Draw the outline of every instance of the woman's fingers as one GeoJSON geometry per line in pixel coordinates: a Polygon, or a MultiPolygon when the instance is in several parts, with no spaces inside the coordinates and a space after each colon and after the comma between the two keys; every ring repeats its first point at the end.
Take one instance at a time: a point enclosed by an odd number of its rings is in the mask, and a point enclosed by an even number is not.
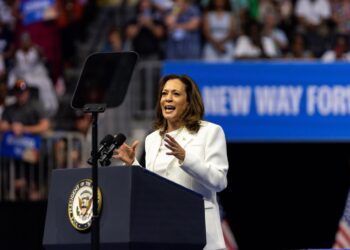
{"type": "Polygon", "coordinates": [[[130,147],[128,144],[124,143],[117,149],[114,150],[113,158],[118,159],[122,161],[128,165],[131,165],[135,160],[135,153],[136,149],[139,144],[139,141],[134,141],[130,147]]]}
{"type": "Polygon", "coordinates": [[[165,146],[172,151],[176,150],[176,147],[168,144],[166,142],[165,146]]]}
{"type": "Polygon", "coordinates": [[[179,159],[183,161],[185,156],[185,151],[181,146],[174,138],[169,135],[166,135],[165,139],[164,137],[165,145],[166,147],[172,151],[165,153],[168,155],[172,155],[179,159]]]}
{"type": "Polygon", "coordinates": [[[174,142],[167,139],[165,139],[165,146],[170,149],[172,150],[176,150],[174,149],[181,147],[179,144],[174,142]]]}
{"type": "Polygon", "coordinates": [[[116,159],[120,159],[122,157],[122,153],[121,153],[120,149],[117,149],[113,152],[115,153],[111,156],[116,159]]]}
{"type": "Polygon", "coordinates": [[[168,134],[165,135],[165,140],[168,140],[172,142],[177,144],[177,142],[173,137],[168,134]]]}
{"type": "Polygon", "coordinates": [[[138,145],[139,145],[139,141],[137,140],[133,142],[131,146],[132,150],[135,152],[138,145]]]}
{"type": "Polygon", "coordinates": [[[174,138],[173,138],[169,136],[167,136],[164,140],[167,144],[173,147],[181,147],[174,138]]]}

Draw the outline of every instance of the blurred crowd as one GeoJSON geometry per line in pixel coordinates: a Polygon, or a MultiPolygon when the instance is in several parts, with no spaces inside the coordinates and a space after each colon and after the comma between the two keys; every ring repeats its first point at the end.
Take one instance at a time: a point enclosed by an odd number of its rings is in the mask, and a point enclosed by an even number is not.
{"type": "MultiPolygon", "coordinates": [[[[47,9],[40,20],[31,21],[26,10],[30,1],[18,0],[0,0],[0,84],[4,84],[7,88],[0,88],[2,92],[12,88],[17,80],[24,80],[33,90],[34,95],[40,100],[48,117],[55,121],[55,129],[70,130],[87,130],[74,123],[76,119],[83,118],[86,124],[86,118],[81,114],[70,114],[60,106],[60,97],[64,94],[68,84],[64,76],[65,70],[79,66],[77,60],[77,47],[87,39],[88,34],[87,30],[99,9],[107,8],[111,10],[119,8],[123,12],[114,12],[121,16],[118,23],[115,18],[108,21],[107,34],[102,45],[96,51],[110,52],[114,51],[133,50],[139,53],[142,60],[158,60],[171,59],[180,60],[193,59],[218,62],[227,62],[254,59],[316,59],[329,62],[337,60],[350,60],[349,46],[350,42],[350,0],[192,0],[55,0],[47,9]],[[73,118],[73,123],[62,123],[62,118],[73,118]]],[[[5,104],[5,100],[0,100],[0,106],[5,104]]],[[[0,97],[7,94],[1,93],[0,97]]]]}
{"type": "MultiPolygon", "coordinates": [[[[39,100],[47,117],[52,120],[57,117],[60,103],[60,98],[66,91],[65,70],[77,67],[79,63],[76,58],[78,44],[84,42],[87,38],[87,29],[94,16],[92,9],[95,7],[95,1],[81,0],[30,1],[18,0],[0,0],[0,100],[0,112],[9,103],[13,103],[13,99],[5,97],[13,94],[11,91],[18,80],[24,80],[30,89],[31,97],[39,100]],[[41,13],[36,13],[31,10],[40,7],[39,5],[48,5],[41,13]]],[[[60,129],[60,123],[57,121],[57,129],[60,129]]],[[[74,123],[70,123],[70,127],[75,127],[74,123]]],[[[63,126],[62,129],[72,129],[63,126]]]]}
{"type": "MultiPolygon", "coordinates": [[[[46,134],[54,130],[77,131],[86,134],[90,124],[90,117],[73,111],[67,106],[68,113],[62,111],[61,99],[65,93],[66,86],[65,71],[78,66],[77,58],[78,44],[83,44],[87,37],[87,29],[94,16],[93,9],[96,1],[74,0],[37,1],[25,0],[0,0],[0,131],[3,137],[1,141],[2,156],[0,164],[1,178],[1,197],[12,198],[8,194],[12,184],[9,183],[11,170],[10,166],[14,166],[15,190],[15,197],[29,198],[34,200],[42,198],[42,191],[38,186],[41,176],[45,173],[39,173],[44,167],[39,167],[45,157],[54,157],[55,167],[66,167],[68,163],[59,159],[67,159],[67,140],[59,138],[53,142],[53,148],[54,154],[39,152],[40,146],[34,146],[35,136],[46,134]],[[22,156],[17,158],[17,150],[11,151],[11,145],[25,146],[22,156]],[[65,122],[60,124],[58,116],[64,112],[65,122]],[[9,156],[13,163],[7,162],[9,156]],[[11,133],[16,137],[9,137],[11,133]]],[[[68,152],[72,155],[77,152],[68,152]]]]}
{"type": "Polygon", "coordinates": [[[106,49],[119,50],[135,50],[145,59],[203,59],[209,61],[232,61],[242,59],[320,59],[324,61],[349,60],[350,8],[350,0],[226,0],[139,0],[134,2],[133,16],[122,25],[111,29],[106,49]]]}
{"type": "MultiPolygon", "coordinates": [[[[69,104],[76,82],[68,82],[65,72],[81,67],[81,57],[79,60],[79,46],[83,45],[91,35],[90,28],[98,13],[108,13],[107,25],[96,27],[106,31],[101,44],[93,51],[114,52],[130,50],[137,51],[142,60],[200,60],[212,62],[232,62],[242,60],[282,60],[316,60],[327,62],[350,60],[350,0],[96,0],[9,0],[0,0],[0,116],[0,132],[12,131],[17,136],[24,133],[41,134],[51,131],[77,131],[85,135],[89,134],[91,119],[89,115],[72,110],[69,104]],[[30,8],[38,7],[39,2],[49,4],[39,19],[31,14],[30,8]]],[[[66,166],[67,141],[59,138],[54,145],[55,155],[55,163],[59,166],[66,166]]],[[[100,29],[91,32],[99,33],[100,29]]]]}

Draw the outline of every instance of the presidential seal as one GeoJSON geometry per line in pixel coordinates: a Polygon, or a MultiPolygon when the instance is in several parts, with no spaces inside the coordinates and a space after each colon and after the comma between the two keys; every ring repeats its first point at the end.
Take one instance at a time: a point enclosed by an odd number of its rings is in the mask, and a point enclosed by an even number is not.
{"type": "MultiPolygon", "coordinates": [[[[68,204],[68,216],[71,224],[76,230],[81,231],[85,231],[90,229],[92,223],[93,209],[93,201],[92,196],[93,198],[92,179],[83,179],[76,184],[73,189],[69,197],[68,204]]],[[[101,209],[102,205],[102,196],[101,191],[98,187],[98,213],[100,214],[101,209]]]]}

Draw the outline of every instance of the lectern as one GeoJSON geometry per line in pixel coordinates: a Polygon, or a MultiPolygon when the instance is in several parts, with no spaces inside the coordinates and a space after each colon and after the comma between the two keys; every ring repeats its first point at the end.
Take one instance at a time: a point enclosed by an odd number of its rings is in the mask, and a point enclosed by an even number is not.
{"type": "MultiPolygon", "coordinates": [[[[206,243],[204,204],[203,198],[198,194],[138,166],[127,167],[121,166],[99,168],[99,186],[102,196],[102,205],[100,215],[100,249],[105,250],[156,250],[203,249],[206,243]]],[[[74,250],[91,249],[89,232],[81,232],[73,227],[69,219],[68,210],[68,205],[72,190],[79,181],[90,178],[92,172],[88,167],[79,169],[62,169],[53,171],[50,188],[43,243],[46,250],[74,250]]]]}

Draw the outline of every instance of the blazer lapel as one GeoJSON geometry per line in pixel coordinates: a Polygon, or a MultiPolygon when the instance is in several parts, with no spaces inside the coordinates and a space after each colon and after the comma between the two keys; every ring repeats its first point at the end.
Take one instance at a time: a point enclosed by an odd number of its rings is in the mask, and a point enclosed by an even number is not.
{"type": "Polygon", "coordinates": [[[185,149],[187,144],[193,140],[194,138],[194,134],[189,132],[185,127],[182,132],[179,135],[177,139],[176,137],[176,141],[181,145],[181,147],[185,149]]]}
{"type": "Polygon", "coordinates": [[[153,167],[160,148],[162,138],[161,137],[158,132],[150,142],[151,148],[150,146],[149,152],[150,158],[149,160],[151,169],[154,170],[153,167]]]}
{"type": "MultiPolygon", "coordinates": [[[[151,169],[153,169],[156,158],[158,155],[162,139],[160,135],[158,134],[151,143],[152,147],[150,149],[150,156],[151,154],[150,163],[151,169]]],[[[194,136],[195,135],[191,133],[185,128],[176,136],[175,140],[185,149],[186,149],[186,145],[193,140],[194,136]]],[[[175,157],[168,157],[168,161],[165,162],[164,166],[159,167],[156,169],[154,169],[156,171],[160,169],[162,169],[170,167],[176,159],[175,157]]]]}

